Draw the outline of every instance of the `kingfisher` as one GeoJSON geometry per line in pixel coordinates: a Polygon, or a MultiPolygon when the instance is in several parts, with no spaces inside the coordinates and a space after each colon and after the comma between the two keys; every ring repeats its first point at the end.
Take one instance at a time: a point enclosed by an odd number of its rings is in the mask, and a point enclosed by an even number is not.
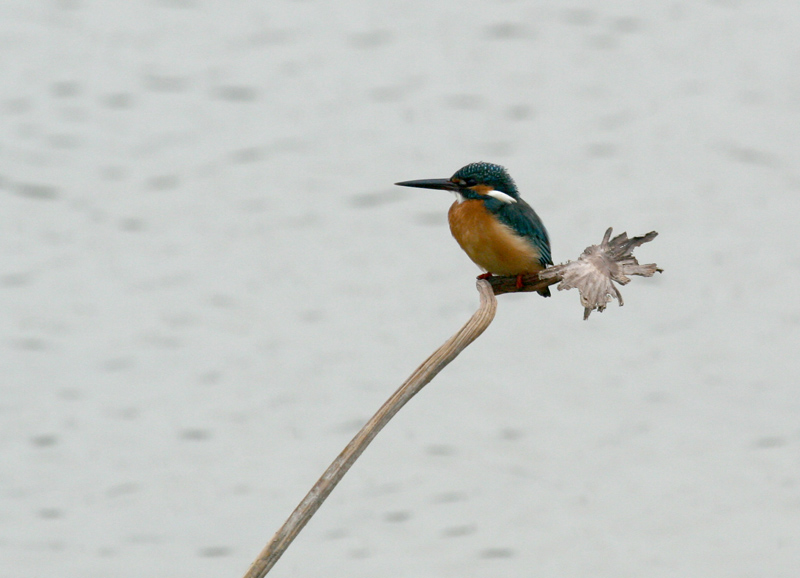
{"type": "MultiPolygon", "coordinates": [[[[518,289],[523,287],[522,277],[526,274],[538,272],[553,264],[548,234],[543,223],[532,207],[521,198],[515,183],[505,168],[499,165],[483,162],[476,162],[464,166],[448,179],[428,179],[399,182],[394,184],[401,186],[443,190],[453,192],[457,198],[448,211],[448,222],[453,236],[472,261],[485,271],[478,279],[490,278],[493,274],[504,276],[516,276],[516,285],[518,289]]],[[[538,292],[544,296],[550,296],[549,287],[538,292]]]]}

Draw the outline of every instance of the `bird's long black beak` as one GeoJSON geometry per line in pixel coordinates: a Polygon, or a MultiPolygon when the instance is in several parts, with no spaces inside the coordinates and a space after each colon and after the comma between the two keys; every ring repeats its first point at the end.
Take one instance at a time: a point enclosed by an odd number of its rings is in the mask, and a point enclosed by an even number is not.
{"type": "Polygon", "coordinates": [[[424,179],[420,180],[416,180],[400,182],[395,183],[396,185],[410,187],[445,190],[450,191],[454,191],[458,190],[458,185],[448,179],[424,179]]]}

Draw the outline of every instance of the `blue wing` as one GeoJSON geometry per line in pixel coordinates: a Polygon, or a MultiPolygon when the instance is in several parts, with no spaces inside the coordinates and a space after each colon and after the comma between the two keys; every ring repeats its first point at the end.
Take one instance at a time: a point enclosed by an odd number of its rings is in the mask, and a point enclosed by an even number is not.
{"type": "Polygon", "coordinates": [[[498,216],[500,221],[525,238],[540,251],[540,264],[545,267],[553,264],[548,234],[543,223],[532,207],[520,198],[514,203],[509,204],[491,198],[486,200],[487,209],[498,216]]]}

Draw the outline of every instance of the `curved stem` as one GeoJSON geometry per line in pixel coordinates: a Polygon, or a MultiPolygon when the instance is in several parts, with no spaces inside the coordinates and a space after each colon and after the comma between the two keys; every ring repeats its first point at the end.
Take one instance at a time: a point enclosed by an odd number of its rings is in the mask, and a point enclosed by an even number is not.
{"type": "Polygon", "coordinates": [[[403,406],[484,331],[494,318],[497,304],[492,287],[486,280],[478,280],[477,285],[480,296],[480,306],[467,323],[454,335],[431,355],[384,404],[362,428],[328,468],[261,552],[243,578],[262,578],[266,575],[349,469],[378,433],[403,406]]]}

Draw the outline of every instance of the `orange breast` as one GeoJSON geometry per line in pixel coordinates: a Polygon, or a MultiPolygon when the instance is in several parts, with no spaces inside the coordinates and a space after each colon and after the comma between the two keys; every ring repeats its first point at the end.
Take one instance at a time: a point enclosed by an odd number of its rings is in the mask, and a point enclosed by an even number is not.
{"type": "Polygon", "coordinates": [[[486,210],[484,203],[478,199],[454,203],[449,210],[448,219],[451,231],[454,237],[473,262],[486,271],[499,275],[508,276],[537,271],[544,269],[539,262],[540,254],[536,247],[524,238],[517,235],[507,226],[503,224],[486,210]]]}

